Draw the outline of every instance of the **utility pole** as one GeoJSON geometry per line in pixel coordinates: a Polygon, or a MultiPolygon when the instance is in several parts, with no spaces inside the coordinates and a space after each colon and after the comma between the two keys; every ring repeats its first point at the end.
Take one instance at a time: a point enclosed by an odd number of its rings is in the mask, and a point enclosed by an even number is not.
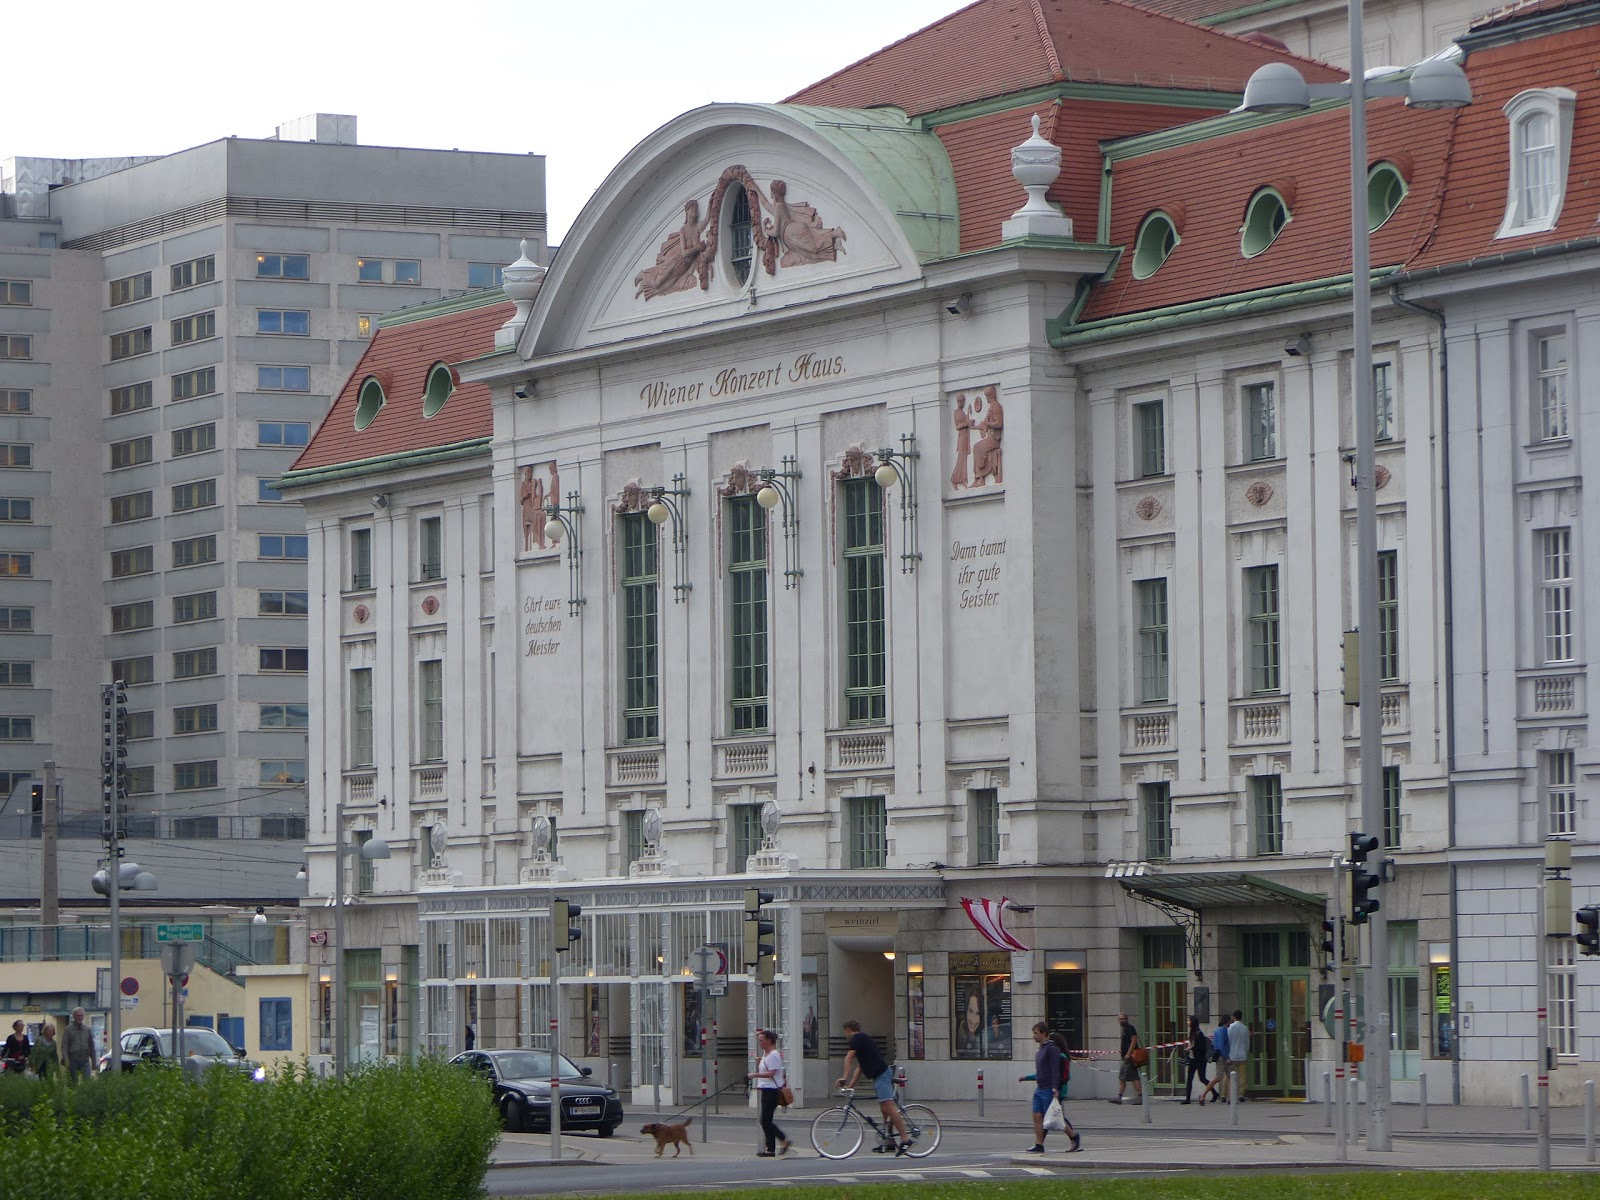
{"type": "Polygon", "coordinates": [[[46,960],[53,960],[57,952],[57,927],[59,923],[58,832],[59,808],[56,795],[57,783],[57,763],[53,760],[46,760],[44,767],[41,836],[41,923],[43,927],[43,943],[46,960]]]}

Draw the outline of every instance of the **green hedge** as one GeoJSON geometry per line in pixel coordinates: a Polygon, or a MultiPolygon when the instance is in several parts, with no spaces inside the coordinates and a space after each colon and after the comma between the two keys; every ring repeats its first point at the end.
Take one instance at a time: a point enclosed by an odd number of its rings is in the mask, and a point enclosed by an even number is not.
{"type": "Polygon", "coordinates": [[[291,1067],[264,1084],[215,1069],[199,1084],[173,1070],[149,1069],[76,1084],[0,1076],[0,1192],[10,1200],[397,1200],[479,1200],[500,1124],[485,1083],[459,1068],[431,1060],[412,1065],[383,1065],[354,1072],[343,1082],[291,1067]]]}

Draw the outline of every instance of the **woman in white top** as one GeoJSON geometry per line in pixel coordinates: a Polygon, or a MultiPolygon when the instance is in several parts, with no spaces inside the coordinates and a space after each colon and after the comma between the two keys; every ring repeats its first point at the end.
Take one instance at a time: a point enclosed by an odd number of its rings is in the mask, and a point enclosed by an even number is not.
{"type": "Polygon", "coordinates": [[[777,1154],[787,1154],[791,1149],[791,1143],[774,1120],[776,1110],[779,1106],[780,1090],[787,1082],[781,1054],[777,1048],[777,1038],[774,1032],[764,1029],[757,1032],[757,1040],[761,1057],[758,1067],[750,1076],[757,1090],[760,1107],[760,1126],[765,1139],[765,1149],[757,1153],[759,1157],[773,1157],[777,1154]]]}

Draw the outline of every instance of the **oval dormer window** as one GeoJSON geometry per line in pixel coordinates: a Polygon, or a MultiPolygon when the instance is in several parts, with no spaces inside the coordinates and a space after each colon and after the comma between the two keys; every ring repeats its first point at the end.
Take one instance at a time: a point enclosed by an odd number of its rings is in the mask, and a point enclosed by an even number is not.
{"type": "Polygon", "coordinates": [[[1291,218],[1282,196],[1273,188],[1263,188],[1253,196],[1248,206],[1242,231],[1241,252],[1247,258],[1255,257],[1266,250],[1273,242],[1291,218]]]}
{"type": "Polygon", "coordinates": [[[354,421],[355,429],[359,431],[367,428],[384,405],[386,399],[381,382],[374,376],[368,376],[363,381],[359,389],[354,421]]]}
{"type": "Polygon", "coordinates": [[[1134,279],[1144,279],[1154,274],[1168,258],[1178,243],[1179,239],[1174,223],[1165,212],[1157,211],[1149,214],[1141,225],[1136,239],[1132,267],[1134,279]]]}
{"type": "Polygon", "coordinates": [[[729,234],[730,264],[732,275],[741,288],[748,280],[751,272],[754,248],[752,215],[748,196],[743,185],[735,184],[731,190],[729,234]]]}
{"type": "Polygon", "coordinates": [[[430,418],[439,412],[455,389],[455,379],[448,365],[443,362],[438,362],[429,370],[423,401],[423,418],[430,418]]]}
{"type": "Polygon", "coordinates": [[[1387,221],[1393,214],[1407,194],[1407,185],[1397,166],[1388,162],[1380,162],[1372,167],[1368,175],[1367,198],[1369,231],[1375,231],[1387,221]]]}

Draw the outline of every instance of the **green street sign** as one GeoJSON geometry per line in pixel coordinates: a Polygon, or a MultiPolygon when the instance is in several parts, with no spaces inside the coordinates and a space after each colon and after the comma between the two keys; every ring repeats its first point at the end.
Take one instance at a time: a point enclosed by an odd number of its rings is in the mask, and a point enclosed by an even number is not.
{"type": "Polygon", "coordinates": [[[156,939],[158,943],[187,942],[199,942],[204,940],[204,925],[197,923],[189,924],[158,924],[156,928],[156,939]]]}

